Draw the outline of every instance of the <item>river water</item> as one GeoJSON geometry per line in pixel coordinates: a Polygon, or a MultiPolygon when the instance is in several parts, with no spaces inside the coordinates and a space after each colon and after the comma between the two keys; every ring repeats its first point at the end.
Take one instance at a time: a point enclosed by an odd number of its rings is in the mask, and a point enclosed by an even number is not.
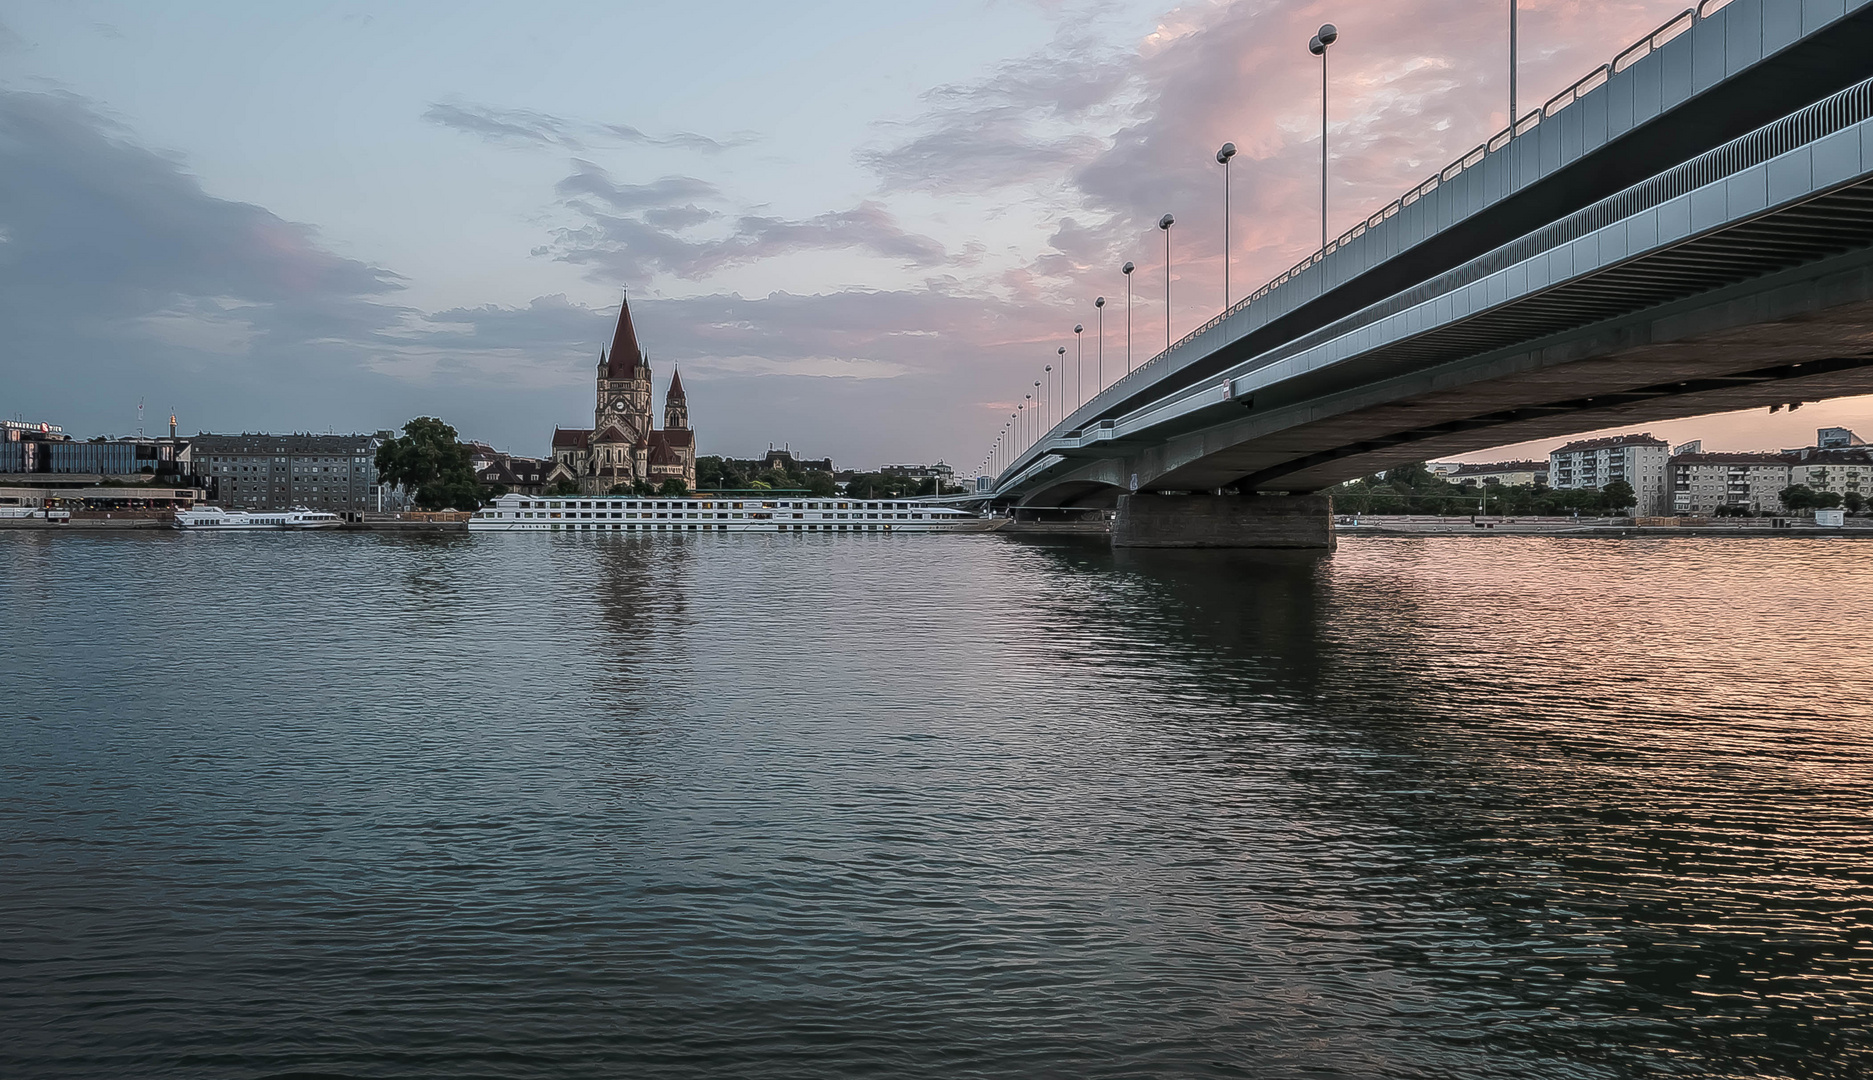
{"type": "Polygon", "coordinates": [[[0,1075],[8,1077],[1859,1077],[1873,1065],[1873,544],[1843,540],[1357,539],[1327,560],[1235,552],[1142,552],[975,537],[95,535],[0,532],[0,1075]]]}

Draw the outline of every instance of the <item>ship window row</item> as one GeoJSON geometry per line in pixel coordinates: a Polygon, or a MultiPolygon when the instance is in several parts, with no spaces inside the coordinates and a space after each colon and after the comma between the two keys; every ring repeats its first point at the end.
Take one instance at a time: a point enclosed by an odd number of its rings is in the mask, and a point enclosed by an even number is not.
{"type": "MultiPolygon", "coordinates": [[[[623,522],[567,522],[563,525],[553,524],[552,529],[593,530],[650,531],[654,530],[703,531],[728,530],[728,524],[709,522],[692,523],[686,522],[623,522]]],[[[861,531],[874,532],[892,530],[891,523],[855,523],[799,524],[777,523],[775,528],[781,531],[861,531]]],[[[498,517],[503,515],[484,512],[477,512],[478,517],[498,517]]]]}
{"type": "MultiPolygon", "coordinates": [[[[560,511],[484,511],[477,512],[477,516],[493,518],[538,519],[607,519],[636,519],[640,518],[734,520],[738,519],[771,520],[777,516],[775,512],[755,511],[744,513],[722,512],[700,512],[560,511]]],[[[924,520],[924,513],[844,513],[822,512],[817,515],[819,520],[849,519],[924,520]]],[[[782,518],[790,517],[796,520],[805,520],[807,516],[806,512],[779,513],[782,518]]]]}
{"type": "Polygon", "coordinates": [[[567,500],[549,500],[521,501],[516,505],[523,510],[553,509],[590,509],[609,510],[622,507],[627,510],[685,510],[698,507],[703,510],[726,509],[867,510],[911,510],[913,504],[897,502],[828,501],[712,501],[690,500],[665,501],[598,500],[589,501],[567,500]]]}

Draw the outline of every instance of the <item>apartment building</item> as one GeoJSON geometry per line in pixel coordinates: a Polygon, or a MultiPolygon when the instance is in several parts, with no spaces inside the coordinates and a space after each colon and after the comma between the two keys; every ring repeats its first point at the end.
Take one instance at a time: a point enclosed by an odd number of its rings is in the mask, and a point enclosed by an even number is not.
{"type": "Polygon", "coordinates": [[[395,435],[385,430],[372,435],[260,434],[221,435],[199,434],[190,439],[197,472],[212,486],[214,502],[231,509],[282,510],[297,506],[343,513],[386,509],[387,493],[378,481],[375,463],[376,450],[395,435]]]}
{"type": "Polygon", "coordinates": [[[1639,516],[1660,516],[1667,513],[1671,501],[1667,492],[1668,442],[1645,433],[1570,442],[1549,454],[1548,483],[1554,489],[1599,489],[1615,481],[1623,481],[1633,489],[1636,499],[1635,514],[1639,516]]]}
{"type": "Polygon", "coordinates": [[[1725,508],[1731,511],[1746,510],[1756,514],[1776,514],[1784,511],[1779,493],[1789,485],[1790,463],[1784,455],[1766,452],[1689,452],[1676,454],[1669,461],[1671,512],[1681,515],[1710,516],[1725,508]]]}

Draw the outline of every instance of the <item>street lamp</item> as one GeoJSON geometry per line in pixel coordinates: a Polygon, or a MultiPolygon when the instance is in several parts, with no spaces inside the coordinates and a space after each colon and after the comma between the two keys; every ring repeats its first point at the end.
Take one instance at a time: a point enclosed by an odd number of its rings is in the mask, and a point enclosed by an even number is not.
{"type": "Polygon", "coordinates": [[[1157,226],[1164,232],[1166,239],[1166,354],[1169,350],[1171,342],[1171,238],[1170,231],[1175,222],[1172,214],[1166,212],[1159,221],[1157,226]]]}
{"type": "Polygon", "coordinates": [[[1131,299],[1132,295],[1131,276],[1135,269],[1134,263],[1127,261],[1122,268],[1122,274],[1125,275],[1127,292],[1126,297],[1126,355],[1128,376],[1132,370],[1131,335],[1131,299]]]}
{"type": "MultiPolygon", "coordinates": [[[[1054,370],[1052,365],[1048,365],[1045,369],[1044,377],[1048,383],[1045,392],[1047,402],[1058,408],[1058,398],[1054,391],[1052,372],[1054,370]]],[[[1048,430],[1050,430],[1055,418],[1047,412],[1044,404],[1043,411],[1043,419],[1049,423],[1048,430]]],[[[1064,347],[1060,347],[1058,351],[1063,359],[1065,351],[1064,347]]],[[[1062,380],[1064,377],[1064,368],[1062,360],[1062,380]]]]}
{"type": "Polygon", "coordinates": [[[1084,328],[1082,324],[1076,324],[1074,328],[1076,361],[1075,374],[1075,393],[1076,409],[1083,403],[1082,390],[1082,370],[1083,366],[1082,335],[1084,328]]]}
{"type": "Polygon", "coordinates": [[[1102,392],[1104,387],[1103,378],[1103,308],[1106,303],[1104,296],[1096,297],[1095,305],[1098,316],[1098,333],[1099,337],[1098,350],[1098,392],[1102,392]]]}
{"type": "Polygon", "coordinates": [[[1517,120],[1517,0],[1510,0],[1509,11],[1509,135],[1513,139],[1517,120]]]}
{"type": "Polygon", "coordinates": [[[1231,257],[1229,241],[1230,213],[1229,161],[1238,152],[1234,142],[1225,142],[1217,153],[1216,160],[1225,167],[1225,180],[1224,246],[1225,298],[1224,312],[1228,311],[1230,304],[1229,276],[1231,257]]]}
{"type": "MultiPolygon", "coordinates": [[[[1034,442],[1037,444],[1044,433],[1044,412],[1036,412],[1032,418],[1036,423],[1034,442]]],[[[1041,382],[1037,381],[1033,384],[1034,388],[1033,398],[1037,410],[1044,410],[1041,395],[1041,382]]]]}
{"type": "Polygon", "coordinates": [[[1328,169],[1327,94],[1328,86],[1327,75],[1328,71],[1327,50],[1337,39],[1337,29],[1332,23],[1322,25],[1309,44],[1310,53],[1321,57],[1322,63],[1322,217],[1321,249],[1324,253],[1327,243],[1328,194],[1327,187],[1328,169]]]}

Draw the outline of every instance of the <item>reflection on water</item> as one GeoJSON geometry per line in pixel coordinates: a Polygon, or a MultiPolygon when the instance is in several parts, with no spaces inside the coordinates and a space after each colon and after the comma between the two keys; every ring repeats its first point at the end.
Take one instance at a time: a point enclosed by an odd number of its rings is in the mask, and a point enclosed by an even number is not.
{"type": "Polygon", "coordinates": [[[0,740],[0,1074],[31,1076],[1541,1076],[1859,1076],[1873,1065],[1873,665],[1859,639],[1873,609],[1873,547],[1821,540],[1352,539],[1331,560],[1238,552],[1144,552],[977,537],[419,538],[382,536],[91,536],[0,533],[3,716],[0,740]]]}

